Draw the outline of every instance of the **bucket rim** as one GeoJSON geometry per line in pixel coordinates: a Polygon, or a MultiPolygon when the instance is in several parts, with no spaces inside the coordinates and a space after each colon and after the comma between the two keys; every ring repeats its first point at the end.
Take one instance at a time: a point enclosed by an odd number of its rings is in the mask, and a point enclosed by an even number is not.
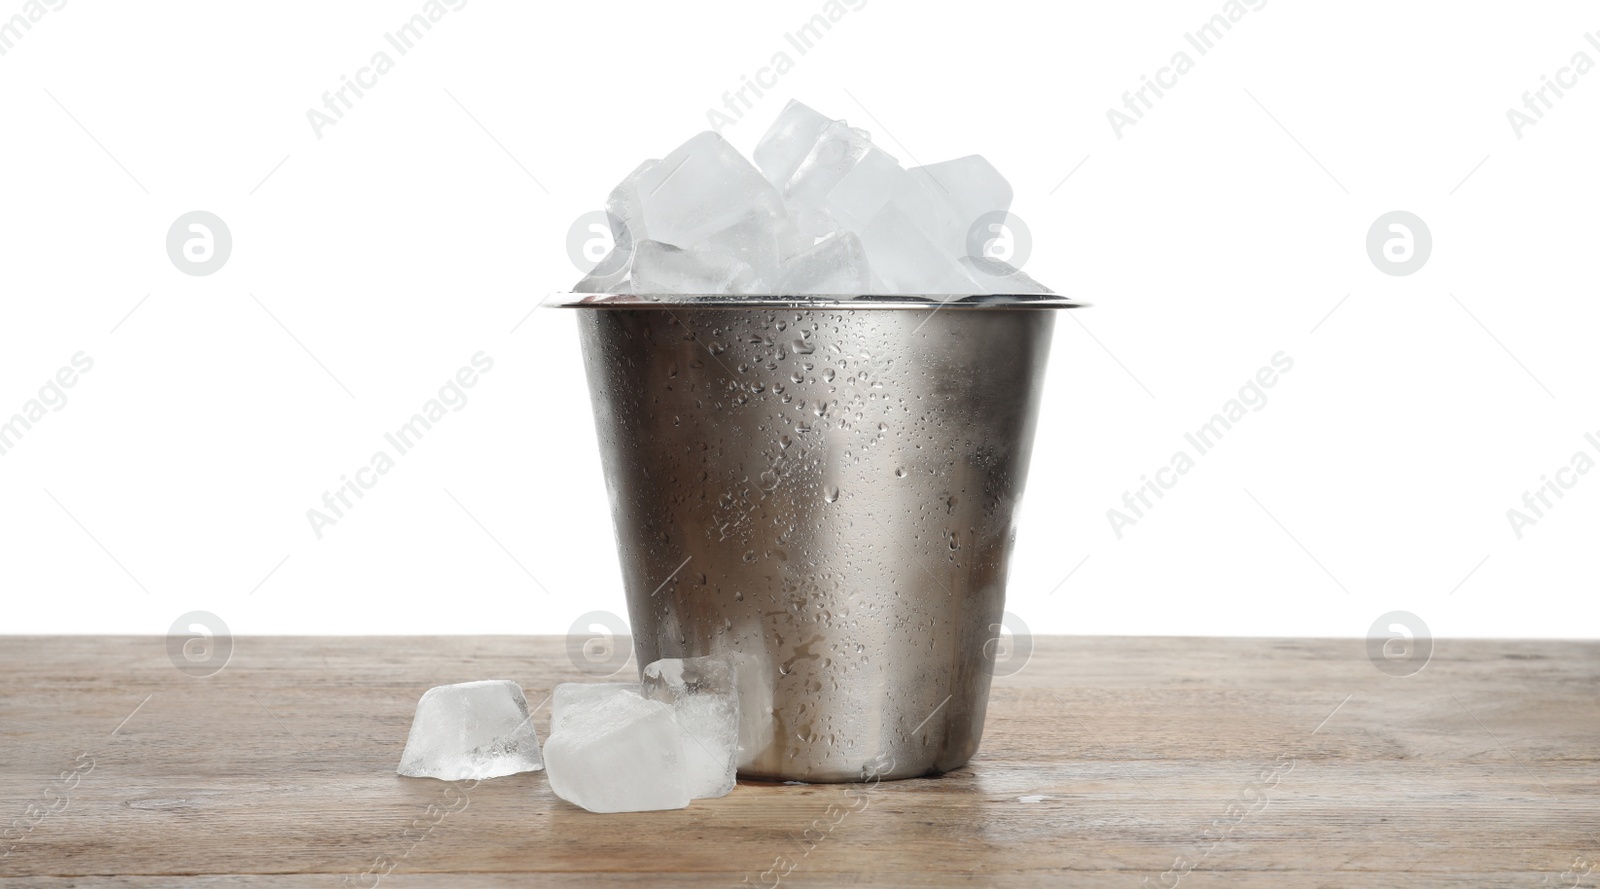
{"type": "Polygon", "coordinates": [[[1084,300],[1053,293],[1000,294],[914,294],[910,295],[836,294],[818,295],[636,294],[557,292],[546,296],[545,304],[557,308],[592,309],[658,309],[667,308],[764,309],[815,309],[834,310],[857,309],[938,310],[1017,309],[1074,309],[1093,305],[1084,300]]]}

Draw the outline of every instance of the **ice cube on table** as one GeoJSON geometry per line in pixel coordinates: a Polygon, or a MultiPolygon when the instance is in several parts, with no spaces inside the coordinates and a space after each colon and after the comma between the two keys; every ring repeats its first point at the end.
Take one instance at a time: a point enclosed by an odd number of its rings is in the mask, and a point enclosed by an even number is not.
{"type": "Polygon", "coordinates": [[[593,812],[617,812],[674,809],[686,807],[691,799],[687,782],[683,738],[670,705],[627,694],[611,694],[593,705],[574,711],[550,736],[544,749],[549,785],[558,797],[593,812]]]}
{"type": "Polygon", "coordinates": [[[990,258],[975,258],[965,255],[959,261],[968,274],[984,293],[995,294],[1045,294],[1055,292],[1018,269],[1002,261],[990,258]]]}
{"type": "Polygon", "coordinates": [[[635,242],[650,240],[688,248],[754,214],[776,226],[787,215],[780,195],[760,172],[715,132],[704,132],[694,137],[638,175],[639,222],[628,221],[635,242]]]}
{"type": "Polygon", "coordinates": [[[551,731],[556,732],[570,718],[616,695],[630,695],[634,697],[642,697],[638,683],[562,683],[555,687],[552,694],[552,708],[551,731]]]}
{"type": "Polygon", "coordinates": [[[398,772],[401,776],[438,778],[445,780],[484,779],[543,769],[544,763],[523,692],[517,684],[508,680],[488,680],[430,688],[419,700],[398,772]]]}
{"type": "Polygon", "coordinates": [[[871,273],[863,246],[857,236],[849,232],[841,232],[817,243],[811,248],[792,257],[783,264],[782,273],[775,291],[780,295],[863,294],[869,292],[871,273]]]}
{"type": "Polygon", "coordinates": [[[753,764],[773,741],[775,726],[773,699],[773,665],[764,652],[761,656],[739,651],[730,651],[725,656],[733,667],[735,683],[738,691],[739,729],[737,766],[742,767],[753,764]]]}
{"type": "Polygon", "coordinates": [[[832,120],[797,101],[790,100],[756,146],[753,153],[754,161],[768,181],[782,194],[790,180],[832,120]]]}
{"type": "Polygon", "coordinates": [[[968,276],[955,257],[946,253],[931,241],[908,215],[896,205],[890,204],[859,234],[871,270],[889,294],[970,294],[982,291],[968,276]]]}
{"type": "Polygon", "coordinates": [[[632,292],[638,294],[727,294],[752,292],[756,282],[754,270],[747,264],[727,255],[706,250],[690,251],[668,244],[647,240],[638,243],[635,247],[630,276],[632,292]]]}
{"type": "Polygon", "coordinates": [[[642,674],[641,689],[646,698],[670,705],[681,735],[688,791],[694,799],[724,796],[735,787],[739,742],[739,714],[738,692],[733,668],[727,659],[717,656],[680,659],[664,658],[648,664],[642,674]]]}

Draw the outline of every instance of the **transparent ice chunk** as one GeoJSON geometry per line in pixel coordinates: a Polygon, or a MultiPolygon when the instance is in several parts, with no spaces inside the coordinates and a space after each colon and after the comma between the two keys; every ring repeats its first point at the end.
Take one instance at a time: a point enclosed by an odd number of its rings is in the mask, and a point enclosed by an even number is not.
{"type": "Polygon", "coordinates": [[[967,275],[954,256],[947,254],[930,241],[915,222],[897,206],[892,205],[884,208],[860,234],[870,268],[890,294],[970,294],[978,291],[978,287],[967,275]]]}
{"type": "Polygon", "coordinates": [[[871,285],[871,273],[865,251],[858,237],[851,232],[841,232],[817,243],[811,248],[792,257],[784,263],[776,292],[781,295],[856,294],[868,293],[871,285]]]}
{"type": "Polygon", "coordinates": [[[639,684],[633,683],[561,683],[554,688],[552,696],[552,708],[551,731],[556,732],[570,718],[583,711],[591,708],[615,695],[621,694],[641,697],[639,684]]]}
{"type": "Polygon", "coordinates": [[[754,161],[766,178],[780,193],[784,192],[790,180],[828,125],[832,123],[830,119],[797,101],[791,99],[758,143],[753,153],[754,161]]]}
{"type": "Polygon", "coordinates": [[[544,764],[523,692],[516,683],[506,680],[488,680],[436,687],[426,691],[419,701],[398,772],[402,776],[439,778],[445,780],[483,779],[543,769],[544,764]]]}
{"type": "Polygon", "coordinates": [[[609,214],[614,243],[618,245],[630,245],[635,242],[649,237],[644,224],[641,184],[645,176],[659,164],[660,160],[646,159],[613,189],[608,198],[606,208],[609,214]]]}
{"type": "Polygon", "coordinates": [[[691,247],[691,253],[733,258],[750,267],[752,279],[746,286],[749,292],[768,290],[778,280],[782,259],[798,250],[795,237],[798,233],[785,217],[775,221],[763,212],[752,211],[727,228],[714,233],[691,247]]]}
{"type": "Polygon", "coordinates": [[[914,168],[908,171],[908,178],[921,187],[916,194],[897,195],[897,200],[902,199],[901,208],[923,223],[923,230],[936,245],[952,256],[968,255],[968,232],[987,214],[1008,211],[1012,197],[1012,187],[987,160],[978,154],[914,168]]]}
{"type": "Polygon", "coordinates": [[[551,789],[559,797],[592,812],[646,811],[683,808],[690,802],[682,735],[669,705],[628,694],[611,694],[593,705],[569,714],[561,726],[553,731],[543,750],[551,789]]]}
{"type": "Polygon", "coordinates": [[[612,247],[605,257],[594,266],[573,288],[574,293],[603,293],[626,292],[628,288],[626,284],[633,248],[636,240],[644,239],[640,179],[660,161],[652,159],[644,161],[612,190],[606,202],[607,220],[611,235],[612,247]]]}
{"type": "Polygon", "coordinates": [[[632,262],[630,278],[632,292],[642,294],[708,294],[752,292],[756,279],[754,271],[748,264],[727,255],[707,250],[690,251],[668,244],[647,240],[636,245],[632,262]]]}
{"type": "Polygon", "coordinates": [[[872,144],[867,133],[836,121],[829,124],[800,165],[782,193],[804,230],[807,225],[818,228],[817,215],[823,219],[822,228],[806,233],[820,236],[839,229],[860,232],[890,200],[897,188],[907,181],[909,175],[894,158],[872,144]]]}
{"type": "Polygon", "coordinates": [[[631,246],[625,250],[615,245],[611,252],[573,287],[573,292],[584,293],[612,293],[621,291],[630,270],[631,246]]]}
{"type": "Polygon", "coordinates": [[[639,224],[629,223],[635,241],[652,240],[680,247],[690,247],[754,214],[775,226],[787,215],[779,194],[760,172],[715,132],[705,132],[695,136],[638,176],[639,224]]]}
{"type": "Polygon", "coordinates": [[[738,692],[739,713],[738,766],[743,767],[754,763],[774,740],[773,669],[770,659],[743,652],[731,652],[726,655],[733,668],[738,692]]]}
{"type": "Polygon", "coordinates": [[[650,663],[643,672],[641,686],[645,697],[671,706],[677,725],[681,732],[686,776],[690,795],[695,798],[710,798],[724,796],[734,788],[739,744],[739,714],[738,691],[732,666],[724,657],[711,656],[684,659],[666,658],[650,663]]]}

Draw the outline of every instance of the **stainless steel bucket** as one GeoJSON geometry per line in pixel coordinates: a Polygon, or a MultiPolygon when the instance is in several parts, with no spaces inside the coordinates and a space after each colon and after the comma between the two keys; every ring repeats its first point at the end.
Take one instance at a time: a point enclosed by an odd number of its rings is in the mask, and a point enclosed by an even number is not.
{"type": "Polygon", "coordinates": [[[1018,507],[1026,477],[1055,309],[1081,305],[1060,297],[884,298],[699,298],[575,295],[561,305],[579,308],[578,322],[627,593],[635,654],[640,665],[661,658],[729,654],[738,668],[742,708],[740,776],[816,782],[903,778],[947,771],[967,763],[980,742],[1018,507]]]}

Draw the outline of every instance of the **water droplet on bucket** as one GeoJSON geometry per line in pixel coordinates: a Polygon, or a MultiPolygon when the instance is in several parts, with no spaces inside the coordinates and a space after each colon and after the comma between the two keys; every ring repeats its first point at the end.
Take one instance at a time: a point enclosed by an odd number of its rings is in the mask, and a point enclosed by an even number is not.
{"type": "Polygon", "coordinates": [[[836,486],[830,486],[825,489],[824,496],[826,501],[830,503],[836,502],[840,495],[840,489],[836,486]]]}

